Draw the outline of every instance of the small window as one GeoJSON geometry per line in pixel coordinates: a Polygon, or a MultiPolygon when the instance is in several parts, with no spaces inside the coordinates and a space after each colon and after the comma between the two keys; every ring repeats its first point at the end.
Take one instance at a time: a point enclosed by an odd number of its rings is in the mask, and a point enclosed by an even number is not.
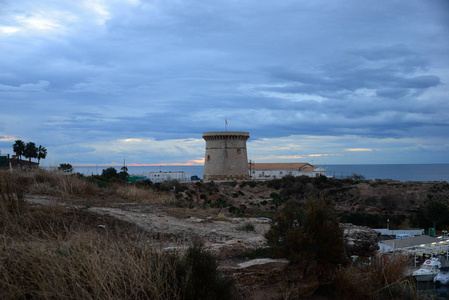
{"type": "Polygon", "coordinates": [[[207,155],[207,161],[210,161],[210,155],[207,155]]]}

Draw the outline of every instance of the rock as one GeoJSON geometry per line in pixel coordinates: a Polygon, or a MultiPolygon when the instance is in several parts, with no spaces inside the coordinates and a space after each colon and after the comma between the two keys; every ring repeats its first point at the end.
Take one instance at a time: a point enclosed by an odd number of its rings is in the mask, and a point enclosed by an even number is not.
{"type": "Polygon", "coordinates": [[[264,224],[268,224],[272,222],[272,220],[268,218],[264,217],[260,217],[256,219],[259,220],[257,221],[264,224]]]}
{"type": "Polygon", "coordinates": [[[189,220],[190,221],[194,223],[204,223],[205,221],[205,220],[200,218],[190,217],[189,220]]]}
{"type": "Polygon", "coordinates": [[[245,268],[248,269],[254,270],[259,269],[269,268],[271,269],[275,268],[279,268],[283,269],[289,262],[288,260],[284,259],[283,259],[282,259],[260,258],[262,259],[255,259],[242,263],[238,264],[238,268],[241,269],[245,268]]]}
{"type": "Polygon", "coordinates": [[[341,223],[342,227],[344,231],[344,236],[346,248],[348,256],[360,256],[367,257],[374,256],[376,251],[378,250],[378,233],[370,228],[365,226],[357,226],[350,223],[341,223]]]}

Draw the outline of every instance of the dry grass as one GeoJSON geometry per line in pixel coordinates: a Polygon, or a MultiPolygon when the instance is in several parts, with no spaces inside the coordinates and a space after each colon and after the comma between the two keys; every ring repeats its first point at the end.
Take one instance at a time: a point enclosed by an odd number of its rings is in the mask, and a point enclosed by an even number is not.
{"type": "Polygon", "coordinates": [[[149,235],[128,223],[109,218],[96,216],[82,210],[69,209],[61,206],[47,207],[30,207],[23,199],[23,195],[29,186],[21,184],[27,180],[34,183],[27,175],[4,172],[0,172],[0,299],[199,299],[229,299],[230,283],[219,276],[214,258],[203,250],[201,243],[191,246],[186,253],[172,252],[165,252],[155,248],[149,235]]]}
{"type": "Polygon", "coordinates": [[[33,194],[57,196],[91,196],[99,193],[101,189],[91,183],[76,177],[76,175],[70,175],[56,171],[49,171],[41,169],[27,169],[25,170],[0,171],[0,177],[10,178],[24,189],[24,192],[33,194]]]}
{"type": "Polygon", "coordinates": [[[230,220],[229,215],[229,214],[221,212],[219,212],[217,216],[213,219],[219,221],[228,221],[230,220]]]}
{"type": "Polygon", "coordinates": [[[123,184],[115,184],[110,187],[111,191],[119,197],[133,202],[145,204],[157,204],[164,205],[173,206],[175,202],[175,197],[172,193],[168,192],[157,192],[151,189],[137,187],[133,185],[123,184]]]}
{"type": "Polygon", "coordinates": [[[147,188],[124,183],[115,183],[107,188],[100,188],[95,184],[77,176],[59,172],[55,170],[51,171],[40,169],[28,169],[26,170],[0,171],[0,178],[7,178],[16,184],[20,188],[20,192],[23,196],[27,194],[60,197],[64,197],[64,202],[72,202],[76,204],[87,202],[91,205],[107,205],[112,203],[125,201],[143,204],[155,204],[165,206],[175,206],[175,196],[169,192],[160,192],[147,188]]]}
{"type": "Polygon", "coordinates": [[[341,270],[340,274],[332,285],[332,289],[336,299],[360,299],[364,300],[395,299],[417,299],[416,296],[415,286],[412,278],[405,275],[405,271],[410,264],[410,260],[402,255],[398,255],[379,257],[374,258],[371,264],[352,265],[341,270]]]}

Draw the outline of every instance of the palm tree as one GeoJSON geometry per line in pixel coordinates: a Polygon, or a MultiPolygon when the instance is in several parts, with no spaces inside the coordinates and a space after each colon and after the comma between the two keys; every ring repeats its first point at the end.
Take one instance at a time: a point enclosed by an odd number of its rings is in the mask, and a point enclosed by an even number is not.
{"type": "Polygon", "coordinates": [[[36,143],[30,142],[28,142],[25,147],[24,154],[23,152],[24,157],[29,159],[29,162],[31,166],[31,159],[33,158],[37,158],[38,154],[38,149],[35,144],[36,143]]]}
{"type": "Polygon", "coordinates": [[[44,147],[40,145],[37,150],[37,156],[38,162],[39,164],[41,159],[45,159],[47,155],[47,149],[44,147]]]}
{"type": "Polygon", "coordinates": [[[13,145],[13,151],[17,156],[20,161],[21,158],[23,154],[24,156],[25,146],[25,145],[23,141],[21,140],[16,140],[14,144],[13,145]]]}

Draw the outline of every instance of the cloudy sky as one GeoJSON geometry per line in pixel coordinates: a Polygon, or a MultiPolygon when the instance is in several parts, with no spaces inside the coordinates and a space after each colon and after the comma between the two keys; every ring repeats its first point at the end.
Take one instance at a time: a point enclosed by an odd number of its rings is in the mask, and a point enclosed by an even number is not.
{"type": "Polygon", "coordinates": [[[250,132],[247,155],[256,162],[311,162],[315,164],[386,163],[449,163],[449,0],[324,1],[184,0],[90,0],[71,1],[50,0],[0,0],[0,151],[12,154],[12,144],[18,139],[45,146],[49,154],[43,165],[74,164],[122,164],[124,157],[129,164],[202,164],[205,143],[201,132],[225,130],[225,118],[230,130],[250,132]]]}

